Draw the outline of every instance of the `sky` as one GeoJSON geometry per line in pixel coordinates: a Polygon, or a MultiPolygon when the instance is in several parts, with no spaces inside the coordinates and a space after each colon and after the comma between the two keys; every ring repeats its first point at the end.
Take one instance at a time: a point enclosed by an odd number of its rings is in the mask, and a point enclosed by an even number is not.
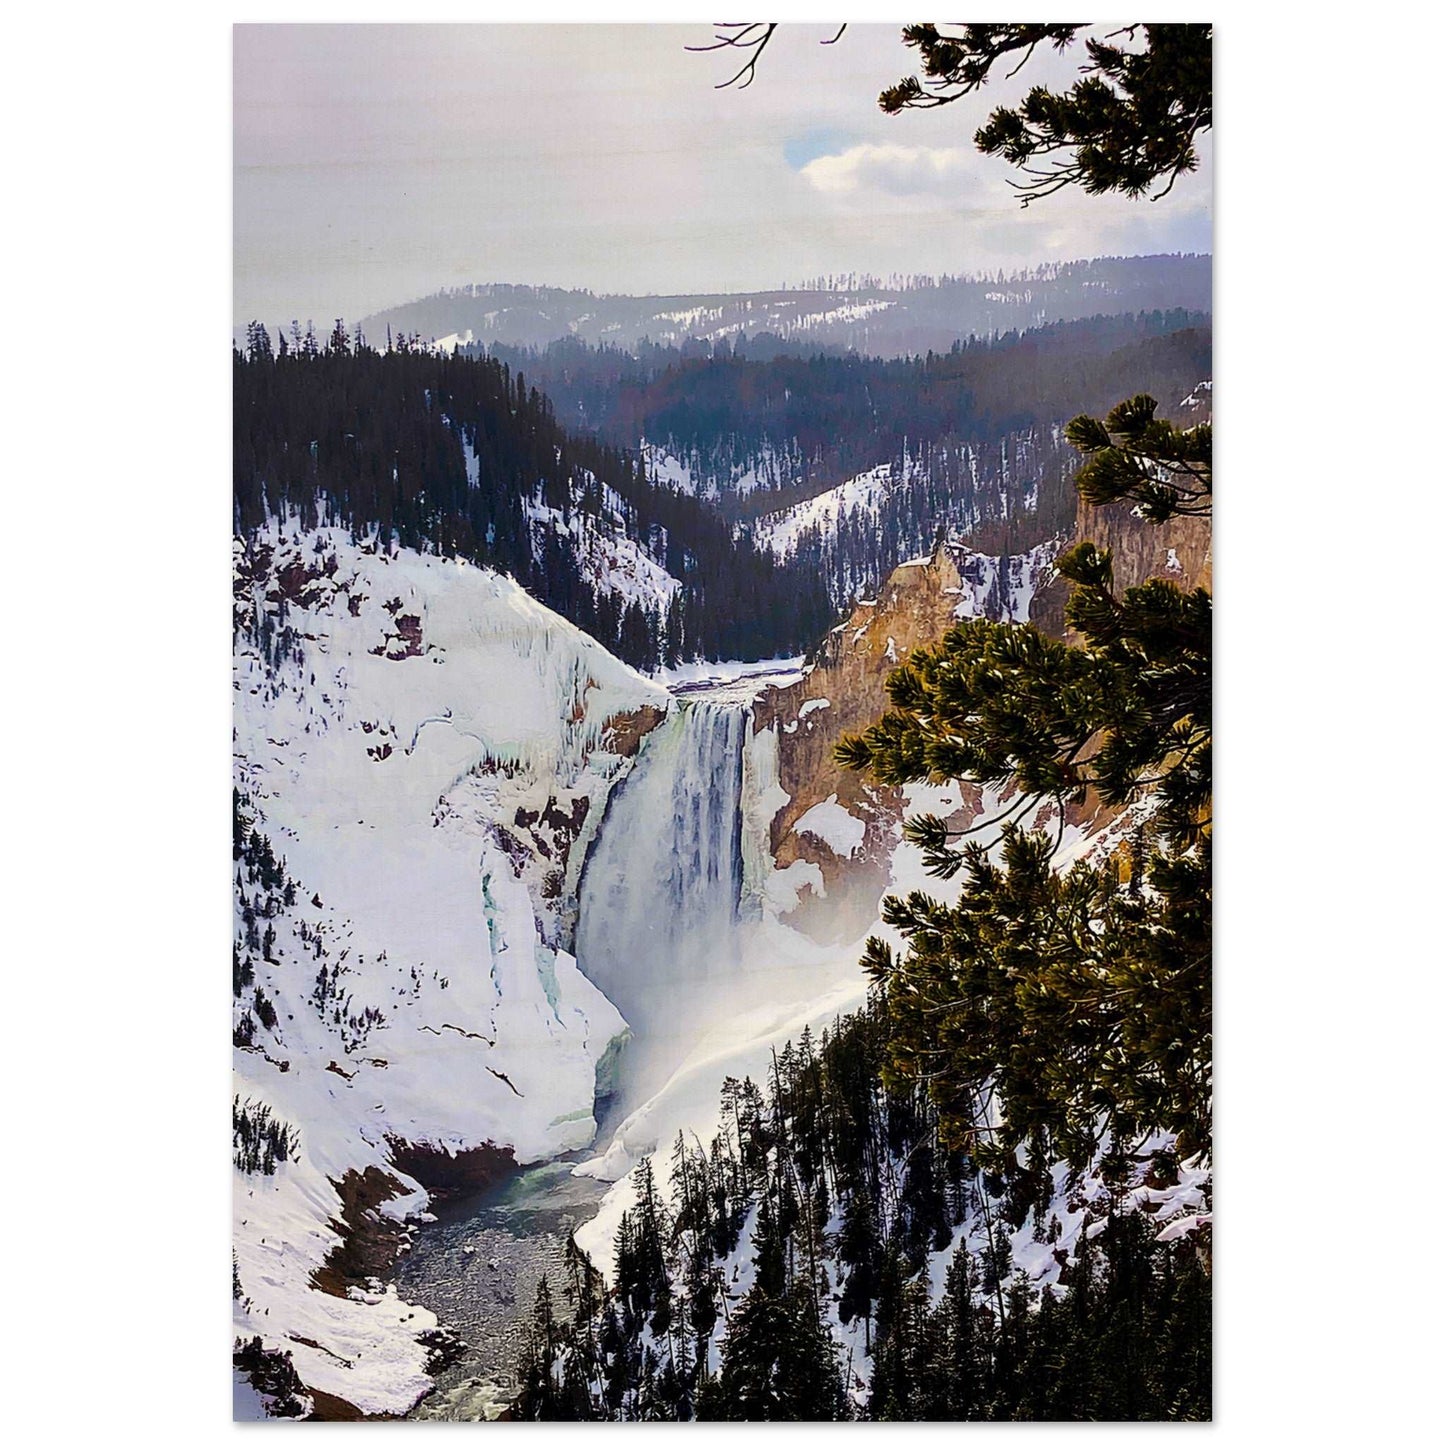
{"type": "Polygon", "coordinates": [[[715,89],[737,66],[731,54],[687,52],[712,38],[708,25],[239,25],[234,32],[234,321],[352,318],[446,287],[478,281],[545,284],[633,294],[767,289],[833,272],[957,274],[1108,254],[1212,250],[1208,138],[1199,170],[1159,203],[1065,192],[1021,210],[1006,162],[977,154],[970,138],[991,107],[1018,97],[1030,83],[1069,83],[1082,51],[1037,55],[1017,78],[937,111],[882,115],[877,93],[915,68],[895,25],[852,25],[835,45],[823,45],[835,27],[801,22],[780,27],[748,89],[715,89]]]}

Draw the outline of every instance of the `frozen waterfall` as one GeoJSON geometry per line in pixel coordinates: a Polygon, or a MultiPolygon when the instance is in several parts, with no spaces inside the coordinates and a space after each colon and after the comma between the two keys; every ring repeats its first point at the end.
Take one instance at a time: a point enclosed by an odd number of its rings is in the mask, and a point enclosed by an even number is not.
{"type": "Polygon", "coordinates": [[[678,702],[666,720],[645,739],[638,764],[613,797],[582,876],[575,950],[580,969],[616,1004],[634,1033],[630,1074],[674,1060],[695,1024],[705,983],[723,978],[737,966],[739,946],[738,912],[743,873],[741,800],[743,748],[750,711],[745,705],[697,700],[678,702]]]}

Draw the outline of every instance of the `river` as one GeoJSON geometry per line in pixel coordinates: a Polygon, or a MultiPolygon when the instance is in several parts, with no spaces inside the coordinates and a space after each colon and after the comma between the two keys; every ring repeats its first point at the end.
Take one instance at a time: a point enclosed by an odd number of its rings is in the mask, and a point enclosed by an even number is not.
{"type": "Polygon", "coordinates": [[[411,1249],[400,1260],[393,1276],[401,1295],[430,1309],[469,1346],[466,1356],[438,1376],[436,1388],[412,1410],[408,1418],[474,1421],[497,1418],[514,1395],[518,1357],[538,1285],[545,1274],[556,1297],[562,1293],[565,1244],[573,1231],[594,1214],[606,1184],[572,1175],[573,1157],[526,1168],[510,1179],[476,1195],[434,1204],[437,1221],[416,1232],[411,1249]]]}

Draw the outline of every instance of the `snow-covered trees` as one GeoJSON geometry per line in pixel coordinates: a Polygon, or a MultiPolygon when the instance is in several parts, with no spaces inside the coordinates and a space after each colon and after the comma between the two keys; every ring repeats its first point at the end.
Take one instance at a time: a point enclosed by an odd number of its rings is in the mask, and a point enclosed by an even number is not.
{"type": "MultiPolygon", "coordinates": [[[[561,428],[546,397],[501,362],[407,346],[378,353],[338,322],[326,348],[303,344],[273,356],[265,328],[252,323],[246,352],[234,352],[234,504],[238,536],[254,541],[269,519],[295,515],[308,530],[327,522],[394,548],[468,559],[504,573],[633,665],[651,669],[668,658],[754,658],[799,652],[826,629],[832,614],[822,579],[755,546],[698,499],[652,486],[635,454],[561,428]]],[[[237,619],[274,665],[298,652],[283,613],[237,619]]]]}
{"type": "Polygon", "coordinates": [[[298,1133],[292,1126],[273,1116],[269,1105],[249,1100],[243,1101],[237,1095],[233,1100],[233,1161],[236,1169],[246,1173],[274,1174],[277,1164],[294,1157],[298,1142],[298,1133]]]}

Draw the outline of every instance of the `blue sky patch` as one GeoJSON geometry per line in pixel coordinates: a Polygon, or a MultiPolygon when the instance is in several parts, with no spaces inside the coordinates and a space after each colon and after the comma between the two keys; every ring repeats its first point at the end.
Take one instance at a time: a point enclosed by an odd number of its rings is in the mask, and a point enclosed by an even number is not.
{"type": "Polygon", "coordinates": [[[795,170],[800,170],[810,162],[820,156],[841,153],[857,143],[857,135],[844,130],[833,128],[821,128],[808,131],[797,137],[787,140],[784,145],[784,156],[789,166],[795,170]]]}

